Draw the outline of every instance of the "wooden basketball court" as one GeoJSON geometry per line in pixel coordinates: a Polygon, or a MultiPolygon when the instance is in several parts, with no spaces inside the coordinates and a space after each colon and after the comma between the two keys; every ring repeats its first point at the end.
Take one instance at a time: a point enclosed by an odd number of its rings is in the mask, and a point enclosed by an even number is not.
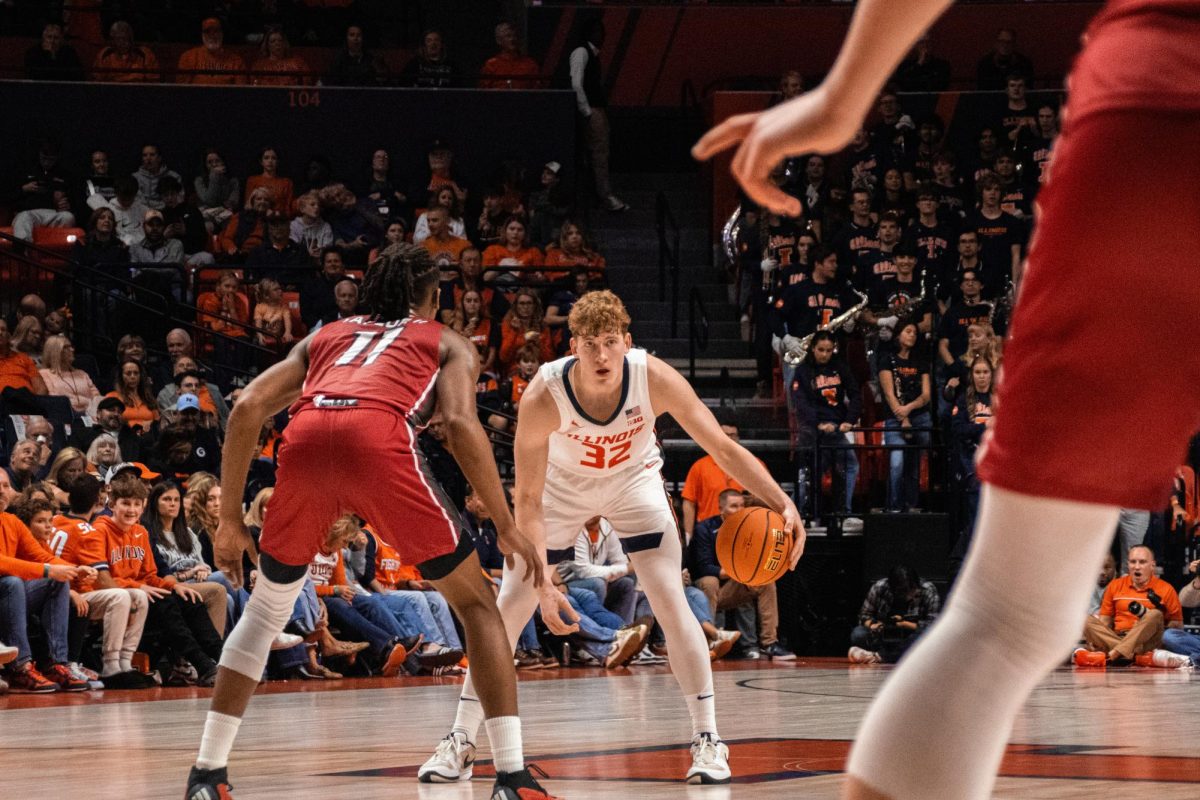
{"type": "MultiPolygon", "coordinates": [[[[735,784],[725,787],[691,787],[679,781],[689,765],[690,726],[676,684],[665,665],[614,672],[584,668],[520,674],[525,753],[551,776],[546,787],[571,800],[594,798],[809,798],[837,798],[847,751],[861,717],[889,670],[882,666],[852,666],[835,659],[804,659],[791,663],[719,662],[715,673],[721,734],[730,745],[735,784]]],[[[461,785],[420,785],[414,774],[452,720],[461,678],[271,683],[261,688],[243,725],[230,767],[237,800],[280,800],[285,798],[477,800],[488,797],[491,785],[488,746],[481,741],[475,781],[461,785]]],[[[1062,668],[1040,685],[1018,720],[995,796],[1009,798],[1093,798],[1102,793],[1170,800],[1195,797],[1200,776],[1200,722],[1192,709],[1198,700],[1194,673],[1151,669],[1077,670],[1062,668]]],[[[73,695],[0,697],[0,798],[89,796],[144,800],[178,797],[197,748],[210,690],[165,689],[142,692],[95,692],[73,695]]]]}

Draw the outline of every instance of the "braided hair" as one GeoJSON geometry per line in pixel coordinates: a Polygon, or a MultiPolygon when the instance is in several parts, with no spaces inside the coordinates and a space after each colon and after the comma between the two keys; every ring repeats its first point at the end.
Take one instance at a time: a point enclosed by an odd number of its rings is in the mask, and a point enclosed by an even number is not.
{"type": "Polygon", "coordinates": [[[362,300],[373,315],[384,320],[398,320],[410,316],[412,305],[422,301],[437,283],[440,270],[425,247],[401,241],[386,247],[369,267],[363,283],[362,300]]]}

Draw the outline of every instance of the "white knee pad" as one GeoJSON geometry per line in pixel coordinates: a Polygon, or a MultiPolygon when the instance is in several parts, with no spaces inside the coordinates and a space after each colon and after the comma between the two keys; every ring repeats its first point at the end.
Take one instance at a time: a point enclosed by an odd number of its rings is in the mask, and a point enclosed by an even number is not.
{"type": "Polygon", "coordinates": [[[276,584],[260,573],[254,590],[241,618],[224,645],[220,665],[255,680],[260,680],[266,665],[272,641],[281,631],[291,617],[297,599],[304,583],[303,579],[287,584],[276,584]]]}

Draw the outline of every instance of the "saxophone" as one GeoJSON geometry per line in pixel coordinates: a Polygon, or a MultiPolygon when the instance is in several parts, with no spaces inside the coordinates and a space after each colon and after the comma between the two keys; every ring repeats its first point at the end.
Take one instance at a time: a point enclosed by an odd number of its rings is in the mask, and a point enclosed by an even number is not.
{"type": "MultiPolygon", "coordinates": [[[[867,308],[868,298],[866,294],[851,289],[860,299],[859,303],[831,320],[828,324],[817,329],[832,332],[837,332],[847,324],[857,320],[867,308]]],[[[784,350],[780,339],[780,354],[783,361],[790,366],[795,366],[801,363],[806,356],[816,332],[816,330],[801,339],[799,351],[784,350]]]]}
{"type": "Polygon", "coordinates": [[[736,264],[738,256],[737,247],[737,241],[741,231],[743,212],[742,204],[739,204],[725,223],[722,229],[721,237],[724,253],[731,264],[736,264]]]}

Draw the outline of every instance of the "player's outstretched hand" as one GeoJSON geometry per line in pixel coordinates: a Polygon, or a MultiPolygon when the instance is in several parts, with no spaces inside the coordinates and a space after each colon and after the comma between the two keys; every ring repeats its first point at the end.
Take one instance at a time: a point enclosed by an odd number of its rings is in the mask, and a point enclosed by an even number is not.
{"type": "Polygon", "coordinates": [[[792,544],[789,553],[789,571],[794,570],[804,550],[806,539],[806,534],[801,517],[793,502],[789,498],[782,512],[784,520],[784,531],[792,535],[792,544]]]}
{"type": "Polygon", "coordinates": [[[567,596],[552,586],[544,586],[540,592],[539,597],[539,603],[543,621],[551,632],[561,637],[579,631],[579,615],[571,605],[567,596]]]}
{"type": "Polygon", "coordinates": [[[213,545],[213,558],[217,569],[223,573],[234,589],[241,588],[243,581],[242,560],[243,554],[253,551],[254,546],[253,541],[241,519],[222,519],[219,523],[213,545]]]}
{"type": "Polygon", "coordinates": [[[839,151],[849,144],[861,124],[861,116],[843,99],[830,95],[824,85],[766,111],[733,116],[706,133],[692,149],[693,157],[703,161],[730,147],[738,146],[730,169],[733,175],[753,201],[777,213],[795,217],[801,214],[801,201],[784,193],[770,181],[770,173],[785,158],[811,152],[826,154],[839,151]]]}
{"type": "Polygon", "coordinates": [[[497,527],[497,543],[498,547],[505,557],[506,566],[511,570],[515,569],[515,556],[520,556],[525,566],[525,572],[521,579],[523,581],[532,581],[535,588],[540,589],[544,586],[544,561],[537,547],[515,526],[505,526],[504,531],[497,527]]]}

